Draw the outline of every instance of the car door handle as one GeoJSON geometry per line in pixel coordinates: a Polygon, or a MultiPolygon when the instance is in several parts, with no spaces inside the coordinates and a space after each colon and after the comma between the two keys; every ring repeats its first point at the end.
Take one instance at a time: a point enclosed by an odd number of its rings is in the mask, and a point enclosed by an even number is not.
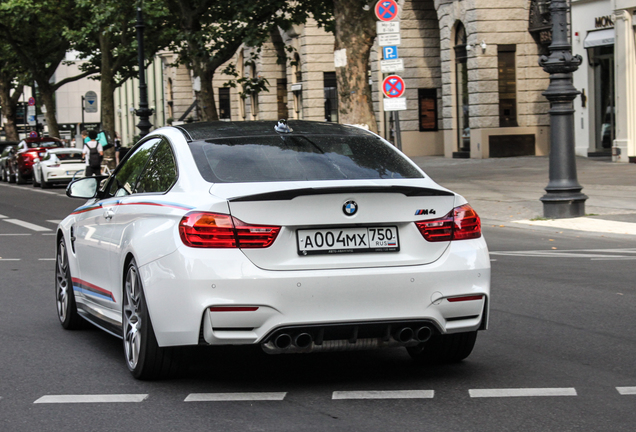
{"type": "Polygon", "coordinates": [[[110,209],[106,209],[103,214],[104,218],[108,219],[112,219],[113,215],[114,215],[114,211],[110,209]]]}

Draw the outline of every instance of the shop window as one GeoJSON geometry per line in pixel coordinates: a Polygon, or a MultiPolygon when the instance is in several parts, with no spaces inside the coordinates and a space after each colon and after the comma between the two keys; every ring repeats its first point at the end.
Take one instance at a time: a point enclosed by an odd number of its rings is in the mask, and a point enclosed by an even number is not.
{"type": "Polygon", "coordinates": [[[230,88],[219,88],[219,118],[222,120],[231,120],[231,116],[230,93],[230,88]]]}
{"type": "Polygon", "coordinates": [[[513,127],[518,126],[516,104],[517,106],[516,87],[516,45],[498,45],[498,82],[499,104],[499,119],[500,127],[513,127]]]}
{"type": "Polygon", "coordinates": [[[419,121],[419,131],[437,131],[438,129],[437,125],[438,121],[437,104],[437,89],[418,89],[419,121]]]}
{"type": "Polygon", "coordinates": [[[289,114],[288,115],[287,96],[287,79],[277,79],[277,105],[278,119],[287,119],[289,114]]]}
{"type": "Polygon", "coordinates": [[[338,123],[338,108],[337,87],[336,72],[324,72],[324,99],[325,121],[338,123]]]}

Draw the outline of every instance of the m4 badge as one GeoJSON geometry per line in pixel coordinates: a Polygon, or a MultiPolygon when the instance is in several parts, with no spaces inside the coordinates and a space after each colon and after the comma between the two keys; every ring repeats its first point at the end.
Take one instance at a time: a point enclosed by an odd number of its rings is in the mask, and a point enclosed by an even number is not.
{"type": "Polygon", "coordinates": [[[420,210],[416,210],[415,215],[434,215],[436,214],[436,210],[434,209],[418,209],[420,210]]]}

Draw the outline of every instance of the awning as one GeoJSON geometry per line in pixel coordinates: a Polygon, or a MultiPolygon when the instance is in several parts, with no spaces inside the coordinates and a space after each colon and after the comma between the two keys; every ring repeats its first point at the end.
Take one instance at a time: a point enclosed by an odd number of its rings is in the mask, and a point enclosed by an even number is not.
{"type": "Polygon", "coordinates": [[[615,39],[615,31],[613,27],[609,29],[605,29],[588,33],[584,41],[584,48],[590,48],[604,46],[610,46],[614,45],[615,39]]]}

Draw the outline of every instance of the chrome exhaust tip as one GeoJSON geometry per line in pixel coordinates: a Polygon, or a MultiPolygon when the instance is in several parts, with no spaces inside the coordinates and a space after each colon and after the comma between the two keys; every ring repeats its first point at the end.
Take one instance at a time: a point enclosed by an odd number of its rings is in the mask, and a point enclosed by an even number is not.
{"type": "Polygon", "coordinates": [[[431,337],[433,333],[431,328],[427,326],[423,326],[423,327],[418,328],[415,333],[415,338],[420,342],[424,342],[428,341],[431,337]]]}
{"type": "Polygon", "coordinates": [[[280,333],[274,340],[274,344],[276,348],[280,349],[284,349],[289,347],[292,343],[292,339],[290,335],[285,333],[280,333]]]}
{"type": "Polygon", "coordinates": [[[399,342],[404,343],[409,342],[413,337],[414,333],[412,329],[408,327],[403,327],[405,328],[398,329],[394,334],[394,339],[399,342]]]}
{"type": "Polygon", "coordinates": [[[307,333],[301,333],[294,338],[294,345],[299,348],[303,349],[309,347],[313,341],[313,339],[311,335],[307,333]]]}

